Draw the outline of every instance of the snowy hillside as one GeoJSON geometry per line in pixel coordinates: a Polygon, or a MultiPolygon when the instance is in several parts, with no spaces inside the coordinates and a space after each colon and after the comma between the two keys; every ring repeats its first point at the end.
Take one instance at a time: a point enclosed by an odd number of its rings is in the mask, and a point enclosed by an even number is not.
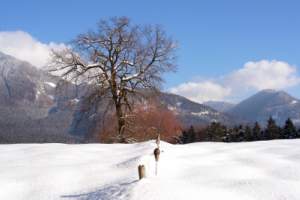
{"type": "Polygon", "coordinates": [[[0,143],[57,142],[75,141],[74,137],[68,134],[68,129],[72,119],[73,111],[77,103],[73,101],[78,96],[74,95],[76,88],[74,85],[65,83],[65,87],[60,87],[56,88],[57,84],[62,84],[61,79],[51,75],[45,71],[39,69],[26,62],[17,59],[13,57],[0,52],[0,143]]]}
{"type": "Polygon", "coordinates": [[[262,199],[267,200],[295,200],[300,199],[300,140],[281,140],[277,141],[242,143],[197,143],[186,145],[171,145],[166,143],[162,143],[162,153],[158,168],[158,176],[154,176],[155,164],[152,154],[154,147],[154,142],[150,142],[135,144],[97,144],[77,145],[55,144],[32,144],[0,145],[0,199],[18,200],[23,199],[39,200],[43,199],[67,199],[94,200],[98,199],[105,200],[121,199],[150,200],[202,199],[207,200],[242,200],[262,199]],[[147,178],[137,182],[137,167],[139,163],[146,164],[147,178]]]}
{"type": "Polygon", "coordinates": [[[231,116],[223,113],[211,108],[211,107],[204,104],[197,103],[190,100],[184,97],[177,95],[169,93],[161,93],[160,97],[160,101],[165,105],[166,105],[168,109],[174,112],[180,120],[183,125],[187,127],[194,125],[207,125],[211,123],[212,122],[220,122],[224,124],[229,125],[240,122],[241,121],[231,116]]]}

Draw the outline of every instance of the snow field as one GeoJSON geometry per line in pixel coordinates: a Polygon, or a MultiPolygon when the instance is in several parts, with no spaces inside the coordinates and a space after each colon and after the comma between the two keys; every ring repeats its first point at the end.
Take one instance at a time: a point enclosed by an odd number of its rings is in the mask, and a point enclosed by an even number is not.
{"type": "Polygon", "coordinates": [[[77,145],[55,144],[28,144],[0,145],[0,199],[18,200],[23,199],[38,200],[49,199],[112,200],[116,199],[121,200],[125,199],[136,200],[178,200],[185,199],[192,200],[196,199],[213,200],[300,200],[300,140],[275,140],[271,141],[240,143],[196,143],[185,145],[172,145],[164,142],[160,144],[162,151],[158,165],[158,176],[155,176],[155,163],[153,152],[155,145],[154,141],[135,144],[91,144],[77,145]],[[147,178],[138,181],[137,165],[145,164],[147,178]]]}

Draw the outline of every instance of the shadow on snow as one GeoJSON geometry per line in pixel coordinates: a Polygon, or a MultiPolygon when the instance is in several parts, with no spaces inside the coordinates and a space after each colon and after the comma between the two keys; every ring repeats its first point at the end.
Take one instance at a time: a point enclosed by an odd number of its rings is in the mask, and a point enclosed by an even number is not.
{"type": "Polygon", "coordinates": [[[68,195],[62,195],[61,198],[69,199],[84,200],[112,200],[125,199],[129,199],[130,193],[129,191],[134,183],[139,182],[136,180],[131,182],[125,183],[115,184],[103,187],[103,188],[93,191],[85,193],[74,194],[68,195]]]}

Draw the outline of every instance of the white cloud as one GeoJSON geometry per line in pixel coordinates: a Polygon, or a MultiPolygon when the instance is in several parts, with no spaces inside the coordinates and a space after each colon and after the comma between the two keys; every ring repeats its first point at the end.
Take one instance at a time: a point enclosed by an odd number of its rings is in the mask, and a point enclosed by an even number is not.
{"type": "Polygon", "coordinates": [[[25,32],[21,31],[6,31],[4,32],[0,32],[0,51],[6,54],[13,56],[17,58],[28,62],[38,67],[43,67],[49,62],[50,54],[51,49],[61,49],[67,47],[62,43],[58,44],[58,43],[51,42],[47,44],[41,42],[34,38],[29,34],[25,32]]]}
{"type": "Polygon", "coordinates": [[[227,88],[220,85],[211,81],[203,81],[201,82],[189,82],[181,84],[178,86],[170,89],[170,92],[184,96],[194,101],[199,102],[204,102],[210,100],[223,100],[226,96],[230,95],[231,91],[230,88],[227,88]]]}
{"type": "Polygon", "coordinates": [[[296,67],[292,66],[285,62],[273,60],[271,61],[266,60],[262,60],[257,62],[247,62],[244,67],[236,71],[235,71],[226,78],[228,83],[232,87],[236,87],[238,86],[244,89],[249,89],[247,88],[259,90],[266,89],[283,89],[291,87],[300,84],[300,78],[297,74],[296,67]]]}
{"type": "Polygon", "coordinates": [[[285,89],[296,86],[300,84],[300,78],[297,73],[297,68],[285,62],[273,60],[272,61],[264,60],[254,62],[253,61],[245,63],[243,67],[231,73],[216,79],[208,81],[190,82],[184,83],[170,89],[169,91],[186,97],[192,100],[199,102],[210,100],[242,100],[239,98],[245,98],[250,92],[254,92],[265,89],[285,89]]]}

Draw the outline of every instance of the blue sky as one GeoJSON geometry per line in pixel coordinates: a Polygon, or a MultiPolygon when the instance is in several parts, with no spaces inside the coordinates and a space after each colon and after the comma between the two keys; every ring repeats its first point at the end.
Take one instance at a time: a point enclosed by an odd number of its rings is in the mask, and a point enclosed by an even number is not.
{"type": "Polygon", "coordinates": [[[1,0],[0,25],[0,32],[15,31],[19,30],[27,33],[37,41],[44,44],[54,43],[67,43],[77,35],[95,27],[97,20],[114,16],[129,16],[134,23],[145,24],[161,24],[172,37],[178,41],[180,47],[178,51],[178,69],[176,74],[169,74],[165,75],[164,89],[180,94],[200,102],[211,99],[218,100],[238,101],[261,89],[269,88],[286,90],[295,96],[300,97],[298,74],[300,63],[300,1],[264,1],[260,0],[244,1],[212,1],[161,1],[157,0],[147,1],[103,1],[97,0],[74,1],[69,0],[61,1],[55,0],[47,1],[29,0],[25,1],[1,0]],[[254,77],[263,77],[264,73],[271,79],[274,74],[273,80],[266,80],[266,87],[259,87],[256,83],[265,84],[260,80],[256,81],[254,77]],[[252,62],[251,66],[246,69],[244,65],[248,62],[252,62]],[[274,68],[278,70],[269,74],[268,71],[274,68]],[[255,74],[253,70],[260,71],[260,74],[255,74]],[[247,77],[247,73],[252,74],[252,78],[247,77]],[[277,77],[280,73],[285,77],[277,77]],[[239,83],[244,86],[236,87],[239,83]],[[285,63],[276,63],[281,60],[285,63]]]}

